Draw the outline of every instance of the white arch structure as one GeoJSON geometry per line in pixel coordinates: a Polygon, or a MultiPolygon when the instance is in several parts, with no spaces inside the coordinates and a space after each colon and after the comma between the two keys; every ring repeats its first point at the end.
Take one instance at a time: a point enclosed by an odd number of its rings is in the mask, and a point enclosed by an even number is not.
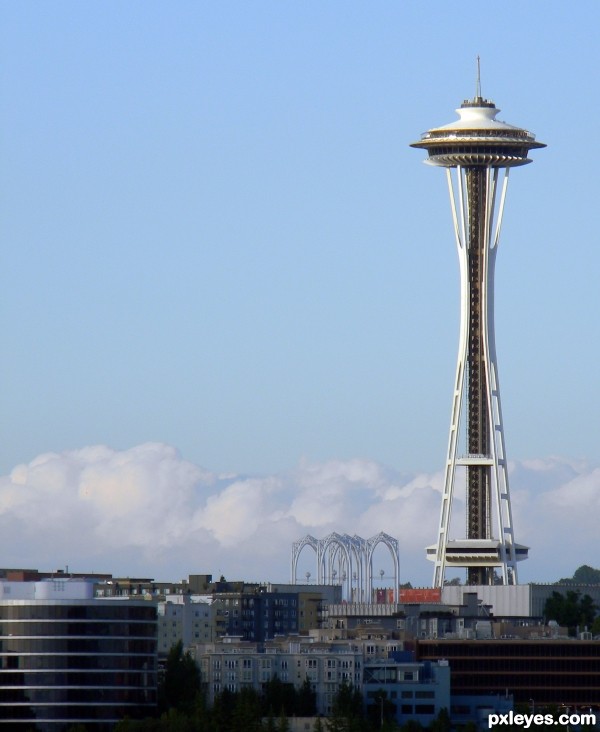
{"type": "Polygon", "coordinates": [[[333,532],[321,540],[309,535],[293,543],[291,557],[291,584],[297,584],[298,580],[297,575],[298,561],[305,547],[312,549],[315,555],[316,584],[341,584],[343,596],[347,599],[359,602],[371,602],[373,590],[373,556],[378,545],[383,544],[389,551],[393,566],[393,580],[394,602],[399,602],[399,551],[398,540],[382,532],[366,540],[356,535],[340,534],[333,532]]]}

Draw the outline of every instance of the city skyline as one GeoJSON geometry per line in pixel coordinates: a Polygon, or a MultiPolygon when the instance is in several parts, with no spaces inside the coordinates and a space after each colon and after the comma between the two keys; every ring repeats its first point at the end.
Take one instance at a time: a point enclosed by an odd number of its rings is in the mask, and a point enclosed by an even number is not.
{"type": "Polygon", "coordinates": [[[440,5],[433,27],[417,6],[384,3],[376,10],[354,2],[317,7],[245,6],[210,7],[188,2],[90,6],[5,4],[0,9],[2,292],[0,327],[4,341],[0,413],[0,519],[5,557],[47,557],[49,563],[103,571],[130,546],[137,567],[152,567],[153,541],[172,559],[162,569],[251,575],[260,556],[259,580],[288,566],[290,543],[309,532],[388,533],[400,540],[401,577],[428,585],[429,566],[421,554],[437,523],[459,309],[455,255],[449,236],[444,186],[415,161],[407,143],[475,91],[474,58],[482,56],[482,95],[497,99],[511,123],[529,126],[551,147],[524,176],[512,180],[498,265],[497,334],[515,526],[532,553],[520,581],[556,579],[593,560],[593,516],[600,500],[600,451],[595,424],[600,402],[594,369],[600,337],[596,275],[600,265],[594,217],[597,185],[577,116],[593,117],[600,103],[593,93],[598,56],[594,33],[600,11],[592,2],[551,10],[537,2],[517,10],[525,32],[516,32],[512,16],[481,7],[469,21],[440,5]],[[549,550],[560,527],[574,534],[561,557],[549,550]],[[353,498],[343,510],[336,505],[346,490],[353,498]],[[185,544],[203,558],[187,560],[185,544]]]}

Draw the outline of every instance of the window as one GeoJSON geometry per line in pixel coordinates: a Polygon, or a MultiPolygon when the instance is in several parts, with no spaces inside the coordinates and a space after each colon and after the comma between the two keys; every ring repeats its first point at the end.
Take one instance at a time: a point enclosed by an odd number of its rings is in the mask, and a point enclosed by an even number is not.
{"type": "Polygon", "coordinates": [[[432,704],[415,704],[415,714],[425,714],[429,715],[435,713],[435,706],[432,704]]]}

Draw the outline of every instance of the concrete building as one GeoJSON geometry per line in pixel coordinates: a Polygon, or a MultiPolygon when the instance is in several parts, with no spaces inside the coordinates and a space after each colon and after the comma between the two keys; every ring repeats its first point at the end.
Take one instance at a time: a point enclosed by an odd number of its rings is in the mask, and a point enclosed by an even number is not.
{"type": "Polygon", "coordinates": [[[157,647],[159,656],[166,656],[170,650],[178,641],[182,641],[184,647],[189,647],[195,643],[208,643],[215,639],[216,628],[214,620],[215,616],[215,609],[211,601],[198,596],[184,595],[174,595],[158,603],[157,634],[157,647]]]}
{"type": "MultiPolygon", "coordinates": [[[[450,710],[450,669],[447,661],[419,662],[404,660],[397,654],[392,654],[388,659],[365,661],[363,671],[362,692],[367,709],[371,708],[371,716],[376,718],[379,707],[381,721],[387,708],[399,724],[413,719],[426,727],[437,717],[442,709],[450,710]]],[[[411,654],[401,654],[407,657],[411,654]]]]}
{"type": "Polygon", "coordinates": [[[92,582],[58,578],[39,582],[0,582],[0,728],[15,730],[34,728],[42,732],[55,732],[79,723],[99,732],[111,729],[117,721],[127,716],[132,718],[149,716],[155,711],[157,687],[156,620],[156,604],[144,600],[128,601],[94,599],[92,582]]]}

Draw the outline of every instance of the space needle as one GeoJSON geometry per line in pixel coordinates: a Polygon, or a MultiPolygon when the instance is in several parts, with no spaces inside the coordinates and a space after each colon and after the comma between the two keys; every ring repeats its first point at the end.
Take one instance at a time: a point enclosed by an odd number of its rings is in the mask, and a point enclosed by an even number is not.
{"type": "Polygon", "coordinates": [[[468,585],[517,584],[517,562],[527,558],[528,548],[515,543],[511,508],[494,331],[494,271],[510,168],[528,164],[529,150],[546,147],[528,131],[495,119],[499,112],[494,103],[482,97],[479,71],[475,97],[464,101],[457,111],[459,120],[428,130],[412,147],[424,149],[429,154],[426,163],[446,169],[460,273],[460,333],[441,509],[436,543],[427,548],[427,557],[434,562],[433,587],[443,587],[446,569],[466,568],[468,585]],[[459,475],[466,483],[466,538],[454,538],[450,536],[452,504],[459,475]]]}

